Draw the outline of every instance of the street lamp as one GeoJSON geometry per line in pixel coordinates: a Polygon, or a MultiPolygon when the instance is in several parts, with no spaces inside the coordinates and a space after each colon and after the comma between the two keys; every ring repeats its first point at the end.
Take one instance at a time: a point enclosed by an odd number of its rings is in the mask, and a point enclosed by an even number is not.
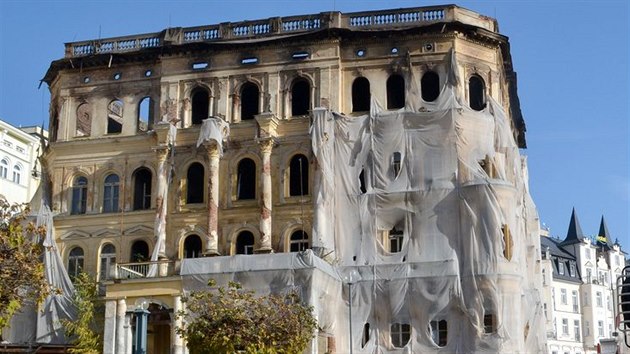
{"type": "Polygon", "coordinates": [[[360,275],[354,267],[352,270],[347,273],[343,275],[343,281],[348,284],[348,288],[349,318],[349,354],[353,354],[353,342],[352,319],[352,286],[360,277],[360,275]]]}
{"type": "Polygon", "coordinates": [[[134,313],[136,321],[135,336],[135,349],[134,354],[147,354],[147,322],[149,311],[147,310],[149,306],[149,301],[144,298],[138,298],[135,303],[136,309],[135,307],[134,313]]]}

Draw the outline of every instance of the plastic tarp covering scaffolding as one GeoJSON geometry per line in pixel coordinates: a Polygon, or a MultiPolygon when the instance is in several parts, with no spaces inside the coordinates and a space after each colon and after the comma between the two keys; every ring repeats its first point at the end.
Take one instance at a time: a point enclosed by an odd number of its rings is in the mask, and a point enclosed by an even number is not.
{"type": "MultiPolygon", "coordinates": [[[[536,353],[544,351],[544,329],[536,263],[539,256],[539,233],[537,212],[528,192],[526,161],[520,154],[503,107],[489,96],[485,109],[476,112],[463,103],[455,56],[450,54],[450,73],[437,100],[419,107],[420,98],[416,87],[407,87],[406,108],[396,111],[381,111],[379,103],[372,99],[370,114],[358,117],[348,117],[323,109],[314,109],[311,136],[318,167],[315,177],[313,250],[330,263],[313,263],[313,267],[333,270],[322,272],[326,277],[304,279],[293,276],[302,272],[303,264],[297,261],[263,271],[261,265],[280,255],[238,256],[233,261],[205,260],[183,262],[182,269],[186,288],[196,288],[213,275],[240,281],[245,287],[267,292],[293,286],[312,288],[305,298],[314,306],[320,329],[335,336],[337,352],[372,353],[499,353],[536,353]],[[409,325],[407,333],[397,333],[398,341],[392,338],[393,324],[409,325]],[[401,246],[389,246],[394,228],[401,246]],[[446,321],[446,331],[432,326],[431,321],[446,321]]],[[[409,69],[410,83],[417,82],[409,69]]]]}

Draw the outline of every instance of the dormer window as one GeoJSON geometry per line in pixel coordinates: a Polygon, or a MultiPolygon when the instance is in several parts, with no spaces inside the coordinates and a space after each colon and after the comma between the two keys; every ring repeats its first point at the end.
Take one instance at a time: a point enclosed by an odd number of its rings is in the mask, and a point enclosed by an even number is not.
{"type": "Polygon", "coordinates": [[[569,272],[570,276],[574,277],[576,272],[576,267],[574,263],[571,263],[569,267],[569,272]]]}
{"type": "Polygon", "coordinates": [[[565,267],[563,262],[562,261],[558,261],[558,272],[560,275],[564,275],[565,273],[565,267]]]}

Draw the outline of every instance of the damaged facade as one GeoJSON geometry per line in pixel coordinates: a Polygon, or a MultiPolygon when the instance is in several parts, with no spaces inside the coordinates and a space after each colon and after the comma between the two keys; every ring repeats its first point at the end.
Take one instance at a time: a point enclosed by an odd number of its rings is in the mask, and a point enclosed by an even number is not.
{"type": "Polygon", "coordinates": [[[544,326],[540,296],[540,249],[537,213],[528,193],[526,160],[518,153],[525,145],[525,127],[520,111],[507,37],[499,34],[496,20],[452,5],[343,14],[335,12],[188,28],[169,28],[163,32],[66,44],[66,57],[52,63],[45,79],[51,89],[51,145],[46,155],[55,231],[61,255],[71,276],[84,269],[101,279],[106,303],[105,353],[130,353],[132,326],[131,314],[139,297],[150,299],[149,353],[184,353],[185,345],[173,330],[180,324],[172,313],[181,309],[183,292],[203,287],[210,277],[222,284],[232,279],[262,293],[298,289],[304,301],[313,305],[320,329],[309,350],[314,353],[436,352],[539,352],[544,350],[544,326]]]}

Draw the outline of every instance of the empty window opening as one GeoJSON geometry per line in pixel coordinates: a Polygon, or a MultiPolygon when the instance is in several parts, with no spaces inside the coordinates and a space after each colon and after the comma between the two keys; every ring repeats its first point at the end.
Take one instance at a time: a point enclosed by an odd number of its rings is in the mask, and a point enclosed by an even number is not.
{"type": "Polygon", "coordinates": [[[243,231],[237,236],[236,249],[236,254],[250,255],[254,253],[254,245],[255,241],[254,236],[250,231],[243,231]]]}
{"type": "Polygon", "coordinates": [[[134,172],[133,176],[134,182],[134,189],[133,210],[143,210],[150,209],[151,205],[151,196],[152,178],[152,174],[150,170],[146,168],[140,168],[134,172]]]}
{"type": "Polygon", "coordinates": [[[81,176],[74,179],[72,187],[72,195],[71,214],[86,214],[87,191],[88,182],[86,177],[81,176]]]}
{"type": "Polygon", "coordinates": [[[354,80],[352,87],[352,112],[362,112],[370,110],[370,84],[368,80],[364,77],[359,77],[354,80]]]}
{"type": "Polygon", "coordinates": [[[401,348],[407,345],[410,339],[411,332],[411,328],[409,324],[403,323],[393,323],[390,329],[390,333],[393,346],[397,348],[401,348]]]}
{"type": "Polygon", "coordinates": [[[150,77],[152,74],[152,70],[149,69],[145,71],[144,76],[146,77],[150,77]]]}
{"type": "Polygon", "coordinates": [[[392,74],[388,79],[386,84],[387,90],[387,109],[399,109],[405,107],[405,82],[403,76],[396,74],[392,74]]]}
{"type": "Polygon", "coordinates": [[[422,99],[426,102],[433,102],[438,98],[440,93],[439,76],[436,72],[432,71],[426,71],[422,77],[421,82],[421,89],[422,99]]]}
{"type": "Polygon", "coordinates": [[[204,167],[199,163],[195,162],[190,165],[187,172],[186,189],[186,203],[190,204],[199,203],[203,203],[204,197],[203,198],[204,184],[204,167]]]}
{"type": "Polygon", "coordinates": [[[75,135],[79,137],[84,136],[89,136],[91,133],[91,108],[89,104],[83,103],[77,107],[76,118],[76,131],[75,135]]]}
{"type": "Polygon", "coordinates": [[[119,197],[120,179],[118,175],[114,174],[110,174],[105,178],[104,183],[103,208],[103,213],[114,212],[119,212],[119,197]]]}
{"type": "Polygon", "coordinates": [[[83,78],[83,82],[87,84],[87,82],[88,84],[91,80],[89,76],[86,76],[83,78]]]}
{"type": "Polygon", "coordinates": [[[153,107],[153,103],[151,97],[144,97],[140,102],[138,108],[138,114],[137,127],[138,131],[142,132],[146,132],[150,129],[153,122],[153,113],[154,115],[153,107]]]}
{"type": "Polygon", "coordinates": [[[208,62],[196,62],[191,65],[191,66],[193,70],[202,70],[208,68],[209,64],[208,62]]]}
{"type": "Polygon", "coordinates": [[[362,339],[361,343],[361,347],[364,348],[367,343],[369,342],[370,338],[370,325],[369,323],[365,323],[363,329],[362,339]]]}
{"type": "Polygon", "coordinates": [[[362,169],[359,176],[360,190],[361,194],[365,194],[367,191],[366,184],[365,171],[366,170],[362,169]]]}
{"type": "Polygon", "coordinates": [[[400,152],[394,152],[392,156],[391,165],[394,178],[398,177],[400,173],[402,164],[402,156],[400,152]]]}
{"type": "Polygon", "coordinates": [[[199,87],[192,91],[191,97],[192,105],[192,124],[201,124],[203,120],[208,118],[209,114],[209,94],[207,90],[203,88],[199,87]]]}
{"type": "Polygon", "coordinates": [[[19,184],[20,184],[21,174],[21,169],[20,165],[15,165],[13,169],[12,180],[14,183],[19,184]]]}
{"type": "Polygon", "coordinates": [[[310,90],[310,84],[305,78],[299,78],[294,81],[291,90],[291,100],[292,116],[296,116],[307,115],[309,112],[311,104],[310,90]]]}
{"type": "Polygon", "coordinates": [[[259,105],[260,93],[259,89],[257,85],[251,82],[246,82],[248,83],[243,84],[241,91],[241,120],[250,120],[255,118],[253,117],[259,113],[259,105]]]}
{"type": "Polygon", "coordinates": [[[113,268],[116,263],[116,249],[112,244],[108,243],[103,245],[101,249],[100,260],[100,280],[107,280],[111,279],[111,275],[113,274],[113,268]]]}
{"type": "Polygon", "coordinates": [[[404,233],[402,229],[397,229],[399,228],[395,227],[389,231],[388,240],[389,238],[389,248],[391,253],[397,253],[401,252],[402,249],[404,233]]]}
{"type": "Polygon", "coordinates": [[[292,58],[295,60],[304,60],[309,58],[310,57],[310,53],[306,51],[297,51],[299,52],[295,52],[292,54],[292,58]]]}
{"type": "Polygon", "coordinates": [[[492,160],[487,154],[486,156],[483,160],[479,160],[478,162],[480,166],[489,178],[495,178],[496,174],[496,172],[493,165],[492,160]]]}
{"type": "Polygon", "coordinates": [[[183,257],[186,258],[197,258],[201,256],[202,250],[202,243],[201,238],[197,235],[190,235],[185,238],[184,244],[183,257]]]}
{"type": "Polygon", "coordinates": [[[248,58],[244,58],[241,60],[241,64],[248,65],[254,64],[258,63],[258,58],[256,57],[246,57],[248,58]]]}
{"type": "Polygon", "coordinates": [[[366,54],[366,50],[362,49],[360,49],[356,51],[356,55],[359,57],[364,57],[366,54]]]}
{"type": "Polygon", "coordinates": [[[8,160],[4,159],[0,161],[0,177],[6,179],[8,174],[9,163],[8,160]]]}
{"type": "Polygon", "coordinates": [[[130,258],[130,262],[145,262],[150,260],[149,251],[149,246],[145,241],[141,240],[137,240],[132,244],[130,258]]]}
{"type": "Polygon", "coordinates": [[[486,106],[485,89],[485,85],[484,81],[480,76],[476,75],[472,75],[469,80],[469,103],[470,107],[474,110],[479,111],[483,110],[486,106]]]}
{"type": "Polygon", "coordinates": [[[123,121],[123,102],[120,100],[113,100],[108,106],[107,134],[114,134],[121,133],[122,129],[123,121]]]}
{"type": "Polygon", "coordinates": [[[120,73],[116,73],[113,75],[113,79],[116,80],[120,80],[122,76],[122,74],[120,73]]]}
{"type": "Polygon", "coordinates": [[[68,274],[72,279],[79,275],[83,271],[84,265],[84,250],[80,247],[75,247],[69,252],[68,263],[68,274]]]}
{"type": "Polygon", "coordinates": [[[248,158],[244,158],[239,162],[237,170],[237,199],[244,200],[255,199],[256,187],[256,166],[253,160],[248,158]]]}
{"type": "Polygon", "coordinates": [[[396,47],[392,47],[390,51],[391,54],[395,55],[399,53],[399,49],[396,47]]]}
{"type": "Polygon", "coordinates": [[[503,237],[503,254],[505,258],[509,261],[511,261],[513,253],[513,242],[511,232],[509,227],[507,224],[503,224],[501,228],[502,233],[503,237]]]}
{"type": "Polygon", "coordinates": [[[289,189],[289,196],[301,196],[308,195],[309,165],[308,160],[305,155],[300,154],[295,156],[290,160],[289,177],[290,182],[289,189]]]}
{"type": "Polygon", "coordinates": [[[488,334],[493,333],[495,333],[497,328],[496,323],[496,316],[493,314],[485,314],[484,317],[484,333],[488,334]]]}
{"type": "Polygon", "coordinates": [[[447,345],[448,328],[446,320],[442,320],[438,321],[435,320],[431,321],[430,320],[429,331],[432,339],[435,344],[441,347],[443,347],[447,345]]]}
{"type": "Polygon", "coordinates": [[[309,245],[308,234],[303,230],[297,230],[291,234],[290,239],[290,252],[301,252],[309,249],[309,245]]]}

